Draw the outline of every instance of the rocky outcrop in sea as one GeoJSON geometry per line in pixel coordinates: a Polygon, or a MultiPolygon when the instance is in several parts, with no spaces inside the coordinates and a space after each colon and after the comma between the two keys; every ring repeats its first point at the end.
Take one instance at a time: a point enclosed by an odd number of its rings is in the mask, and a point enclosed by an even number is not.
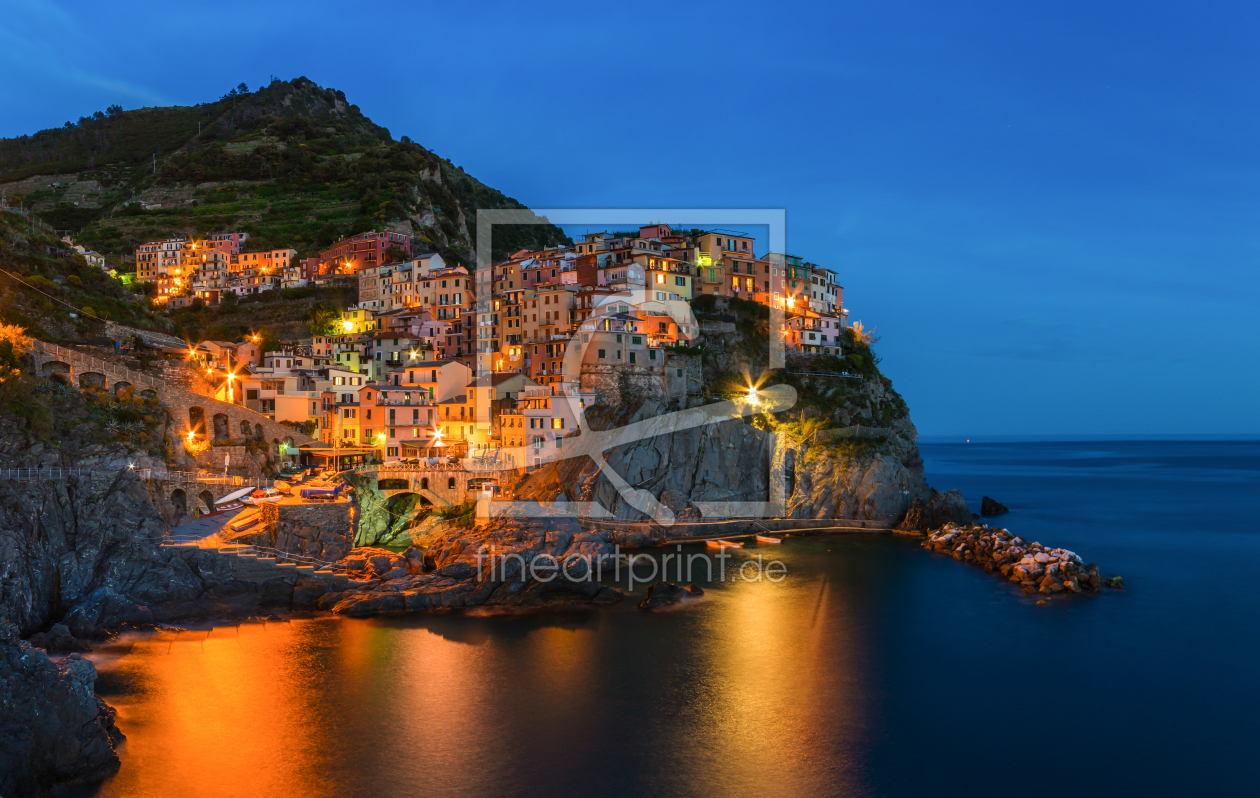
{"type": "Polygon", "coordinates": [[[1080,556],[1066,549],[1046,547],[1036,542],[1029,542],[1005,529],[976,525],[959,526],[948,524],[940,529],[929,533],[922,546],[984,567],[986,571],[996,572],[1021,586],[1028,592],[1052,593],[1095,591],[1103,587],[1123,587],[1123,581],[1119,577],[1101,578],[1097,564],[1085,564],[1080,556]]]}

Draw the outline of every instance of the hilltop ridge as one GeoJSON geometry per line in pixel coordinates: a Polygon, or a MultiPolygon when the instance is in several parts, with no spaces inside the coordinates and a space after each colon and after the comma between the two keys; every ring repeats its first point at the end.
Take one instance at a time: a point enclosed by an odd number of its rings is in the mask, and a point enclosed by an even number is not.
{"type": "MultiPolygon", "coordinates": [[[[388,129],[373,123],[344,93],[301,77],[249,91],[244,84],[215,101],[195,105],[123,110],[117,105],[57,128],[0,141],[0,196],[13,205],[17,200],[56,228],[120,264],[140,241],[228,229],[247,231],[257,247],[291,246],[309,255],[340,237],[369,228],[407,232],[449,262],[471,264],[477,208],[526,208],[405,136],[396,142],[388,129]]],[[[570,240],[554,225],[529,225],[495,231],[495,258],[524,247],[546,247],[570,240]]]]}

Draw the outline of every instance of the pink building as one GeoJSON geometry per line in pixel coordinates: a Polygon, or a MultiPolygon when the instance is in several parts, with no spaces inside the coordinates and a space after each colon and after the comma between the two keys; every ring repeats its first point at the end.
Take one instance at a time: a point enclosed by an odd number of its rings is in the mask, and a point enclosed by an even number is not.
{"type": "Polygon", "coordinates": [[[316,262],[318,275],[339,274],[353,274],[364,268],[379,266],[391,261],[386,257],[386,253],[392,246],[401,249],[410,257],[413,252],[412,236],[405,233],[372,231],[344,238],[336,242],[328,249],[321,252],[316,262]]]}

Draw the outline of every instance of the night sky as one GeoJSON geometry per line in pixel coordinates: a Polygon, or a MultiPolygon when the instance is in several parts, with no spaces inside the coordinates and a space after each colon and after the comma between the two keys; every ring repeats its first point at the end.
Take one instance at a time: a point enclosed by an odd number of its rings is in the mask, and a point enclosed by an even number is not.
{"type": "Polygon", "coordinates": [[[852,318],[877,329],[882,367],[907,400],[921,432],[932,436],[1260,433],[1260,146],[1260,4],[1239,2],[901,2],[660,4],[436,3],[283,3],[53,2],[0,0],[0,137],[32,133],[120,103],[124,108],[210,101],[237,85],[301,76],[340,89],[373,120],[434,150],[486,183],[533,207],[774,207],[787,209],[789,251],[838,271],[852,318]]]}

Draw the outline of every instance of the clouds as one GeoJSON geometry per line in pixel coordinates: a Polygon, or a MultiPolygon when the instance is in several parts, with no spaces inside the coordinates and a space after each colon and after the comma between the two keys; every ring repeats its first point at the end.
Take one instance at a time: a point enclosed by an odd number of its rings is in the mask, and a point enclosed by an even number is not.
{"type": "MultiPolygon", "coordinates": [[[[127,107],[168,104],[167,98],[145,86],[116,76],[108,66],[116,62],[110,50],[118,45],[108,45],[99,30],[85,28],[76,16],[50,0],[5,0],[0,10],[5,22],[0,27],[0,62],[8,76],[0,89],[7,96],[6,107],[44,105],[49,98],[99,97],[97,106],[65,107],[61,115],[72,120],[116,102],[127,107]]],[[[34,131],[24,128],[0,131],[0,135],[18,135],[34,131]]],[[[22,124],[26,119],[12,116],[10,124],[22,124]]],[[[55,126],[58,122],[44,121],[39,127],[55,126]]]]}

